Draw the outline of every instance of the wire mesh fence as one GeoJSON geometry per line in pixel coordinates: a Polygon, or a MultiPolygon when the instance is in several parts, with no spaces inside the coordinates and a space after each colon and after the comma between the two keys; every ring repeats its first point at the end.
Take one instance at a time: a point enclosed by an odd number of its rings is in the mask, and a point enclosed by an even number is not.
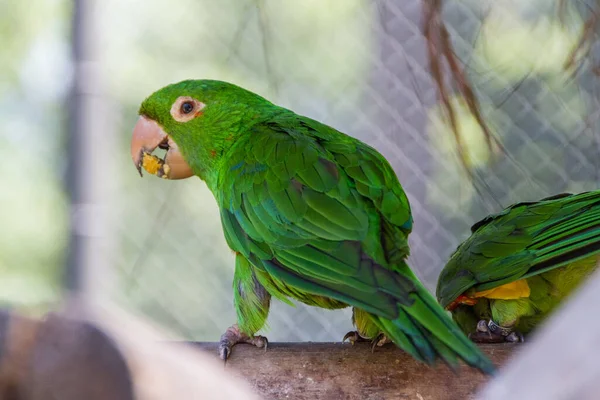
{"type": "MultiPolygon", "coordinates": [[[[598,89],[592,63],[584,64],[575,77],[564,73],[563,66],[581,31],[586,11],[584,2],[567,3],[567,20],[562,23],[557,13],[558,2],[506,0],[502,1],[445,0],[444,17],[458,56],[482,103],[483,114],[507,152],[489,153],[480,129],[456,96],[460,129],[477,178],[472,186],[457,161],[454,142],[436,103],[436,91],[430,76],[421,26],[422,0],[386,1],[364,0],[283,2],[263,0],[182,0],[175,7],[162,1],[128,2],[109,0],[95,4],[99,27],[98,47],[106,81],[112,127],[105,135],[112,135],[117,147],[106,154],[89,155],[90,162],[115,164],[116,175],[106,176],[112,189],[107,200],[110,236],[116,245],[106,257],[107,269],[115,268],[113,288],[104,295],[144,314],[188,339],[215,340],[236,320],[232,300],[233,255],[225,243],[215,201],[201,180],[166,181],[147,176],[140,180],[129,158],[129,139],[142,98],[166,84],[189,78],[210,78],[231,81],[268,97],[271,101],[328,124],[377,148],[390,161],[410,199],[415,223],[410,239],[411,251],[410,264],[428,288],[434,291],[438,274],[450,254],[467,235],[473,222],[516,201],[532,200],[565,191],[577,192],[595,188],[598,180],[598,89]]],[[[271,341],[338,341],[351,327],[350,310],[328,311],[302,305],[291,307],[274,300],[265,333],[271,341]]]]}
{"type": "MultiPolygon", "coordinates": [[[[479,129],[467,112],[461,112],[460,125],[479,178],[474,186],[469,183],[456,160],[455,148],[436,106],[436,93],[429,74],[420,24],[421,1],[352,1],[342,2],[308,2],[284,7],[273,2],[230,2],[216,10],[206,2],[197,2],[186,11],[161,22],[171,36],[156,39],[165,45],[138,50],[161,66],[143,71],[131,68],[145,88],[130,98],[132,107],[123,121],[122,132],[134,123],[134,105],[168,80],[191,77],[217,77],[231,80],[267,96],[270,100],[331,125],[380,149],[396,170],[412,204],[415,227],[410,239],[412,255],[409,262],[429,289],[434,290],[437,277],[448,256],[467,235],[471,223],[516,201],[533,200],[563,191],[580,191],[593,188],[597,180],[597,102],[595,79],[587,72],[573,79],[563,73],[564,60],[580,31],[582,22],[560,25],[555,7],[543,6],[541,2],[513,2],[448,1],[443,12],[458,53],[481,99],[483,113],[508,154],[490,154],[479,129]],[[178,27],[186,27],[185,38],[177,38],[178,27]],[[186,30],[199,25],[198,33],[186,30]]],[[[215,340],[235,319],[232,301],[233,256],[226,246],[213,196],[200,181],[166,182],[150,178],[138,180],[128,160],[124,160],[123,186],[128,189],[119,192],[121,217],[115,233],[122,245],[118,260],[120,285],[117,292],[121,300],[187,337],[200,340],[215,340]]],[[[266,333],[273,340],[338,340],[351,328],[350,311],[326,311],[301,305],[293,308],[274,300],[266,333]]],[[[140,47],[156,27],[153,16],[139,21],[140,47]]]]}

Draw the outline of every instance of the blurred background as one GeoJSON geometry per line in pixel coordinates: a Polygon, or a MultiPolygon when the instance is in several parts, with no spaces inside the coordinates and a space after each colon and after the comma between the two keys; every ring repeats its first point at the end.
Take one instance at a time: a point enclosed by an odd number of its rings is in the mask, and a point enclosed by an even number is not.
{"type": "MultiPolygon", "coordinates": [[[[167,181],[148,176],[141,180],[129,157],[129,141],[141,100],[164,85],[192,77],[228,80],[254,91],[283,106],[333,126],[376,147],[392,163],[412,203],[415,225],[412,236],[410,265],[433,292],[439,272],[455,247],[468,236],[470,226],[486,215],[518,201],[533,200],[561,192],[597,189],[600,167],[598,130],[599,97],[595,60],[590,56],[571,74],[563,68],[579,38],[594,1],[524,0],[444,0],[443,16],[456,51],[481,102],[482,114],[507,152],[491,154],[479,126],[458,98],[452,100],[458,111],[460,133],[477,178],[473,185],[457,160],[455,141],[437,106],[436,90],[430,77],[421,26],[422,0],[309,0],[290,2],[271,0],[182,0],[175,3],[159,0],[134,1],[0,0],[0,148],[2,152],[0,202],[0,302],[41,312],[61,299],[65,287],[82,287],[98,299],[111,300],[154,321],[185,339],[215,341],[235,320],[232,299],[233,256],[225,244],[214,198],[201,180],[167,181]]],[[[272,341],[339,341],[351,327],[350,310],[326,311],[301,305],[291,307],[274,300],[265,333],[272,341]]]]}

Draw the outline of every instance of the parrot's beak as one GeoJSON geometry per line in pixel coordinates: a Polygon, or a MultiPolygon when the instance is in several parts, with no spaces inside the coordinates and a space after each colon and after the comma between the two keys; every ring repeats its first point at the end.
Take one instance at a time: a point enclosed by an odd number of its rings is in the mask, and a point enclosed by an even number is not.
{"type": "Polygon", "coordinates": [[[131,144],[131,154],[134,164],[142,177],[142,167],[149,173],[167,179],[184,179],[194,175],[192,170],[181,154],[176,143],[172,140],[156,122],[143,116],[141,116],[134,128],[131,144]],[[161,159],[151,153],[158,148],[167,150],[165,157],[161,159]]]}

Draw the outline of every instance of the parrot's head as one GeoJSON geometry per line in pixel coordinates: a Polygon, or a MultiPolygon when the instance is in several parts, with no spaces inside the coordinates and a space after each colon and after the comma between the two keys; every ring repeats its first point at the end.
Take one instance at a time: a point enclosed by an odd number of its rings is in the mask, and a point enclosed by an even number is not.
{"type": "Polygon", "coordinates": [[[235,143],[235,139],[242,133],[244,127],[259,119],[272,104],[262,97],[235,85],[221,81],[209,80],[187,80],[167,86],[155,92],[143,101],[139,111],[140,117],[134,129],[131,144],[131,157],[141,176],[141,168],[154,175],[167,179],[183,179],[196,175],[207,181],[215,172],[215,168],[224,153],[235,143]],[[158,148],[166,150],[166,154],[162,159],[152,154],[158,148]]]}

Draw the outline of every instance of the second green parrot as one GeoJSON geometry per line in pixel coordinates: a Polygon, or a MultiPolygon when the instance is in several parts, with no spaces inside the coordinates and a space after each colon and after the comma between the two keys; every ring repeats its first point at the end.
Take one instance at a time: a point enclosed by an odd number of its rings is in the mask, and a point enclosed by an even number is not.
{"type": "Polygon", "coordinates": [[[454,367],[459,359],[486,372],[493,371],[493,365],[463,333],[415,276],[406,263],[409,250],[407,239],[413,223],[408,200],[394,172],[384,157],[371,147],[328,126],[275,105],[258,95],[230,83],[208,80],[190,80],[167,86],[150,95],[141,105],[140,118],[134,130],[131,152],[136,167],[167,179],[187,178],[194,175],[205,181],[218,203],[226,241],[235,253],[234,300],[238,323],[227,330],[221,339],[220,354],[225,360],[236,343],[244,342],[266,347],[266,338],[254,335],[265,324],[272,296],[287,303],[292,298],[309,305],[329,309],[353,307],[353,320],[358,331],[347,334],[351,341],[369,338],[379,345],[391,341],[418,359],[432,364],[439,357],[454,367]],[[166,157],[162,159],[150,154],[158,147],[167,149],[166,157]]]}
{"type": "Polygon", "coordinates": [[[441,273],[437,284],[437,297],[442,306],[451,311],[454,319],[474,341],[485,342],[524,341],[524,334],[529,333],[539,324],[596,269],[600,254],[600,190],[578,194],[561,194],[534,202],[526,202],[515,204],[496,214],[489,216],[472,226],[472,235],[458,247],[441,273]]]}

